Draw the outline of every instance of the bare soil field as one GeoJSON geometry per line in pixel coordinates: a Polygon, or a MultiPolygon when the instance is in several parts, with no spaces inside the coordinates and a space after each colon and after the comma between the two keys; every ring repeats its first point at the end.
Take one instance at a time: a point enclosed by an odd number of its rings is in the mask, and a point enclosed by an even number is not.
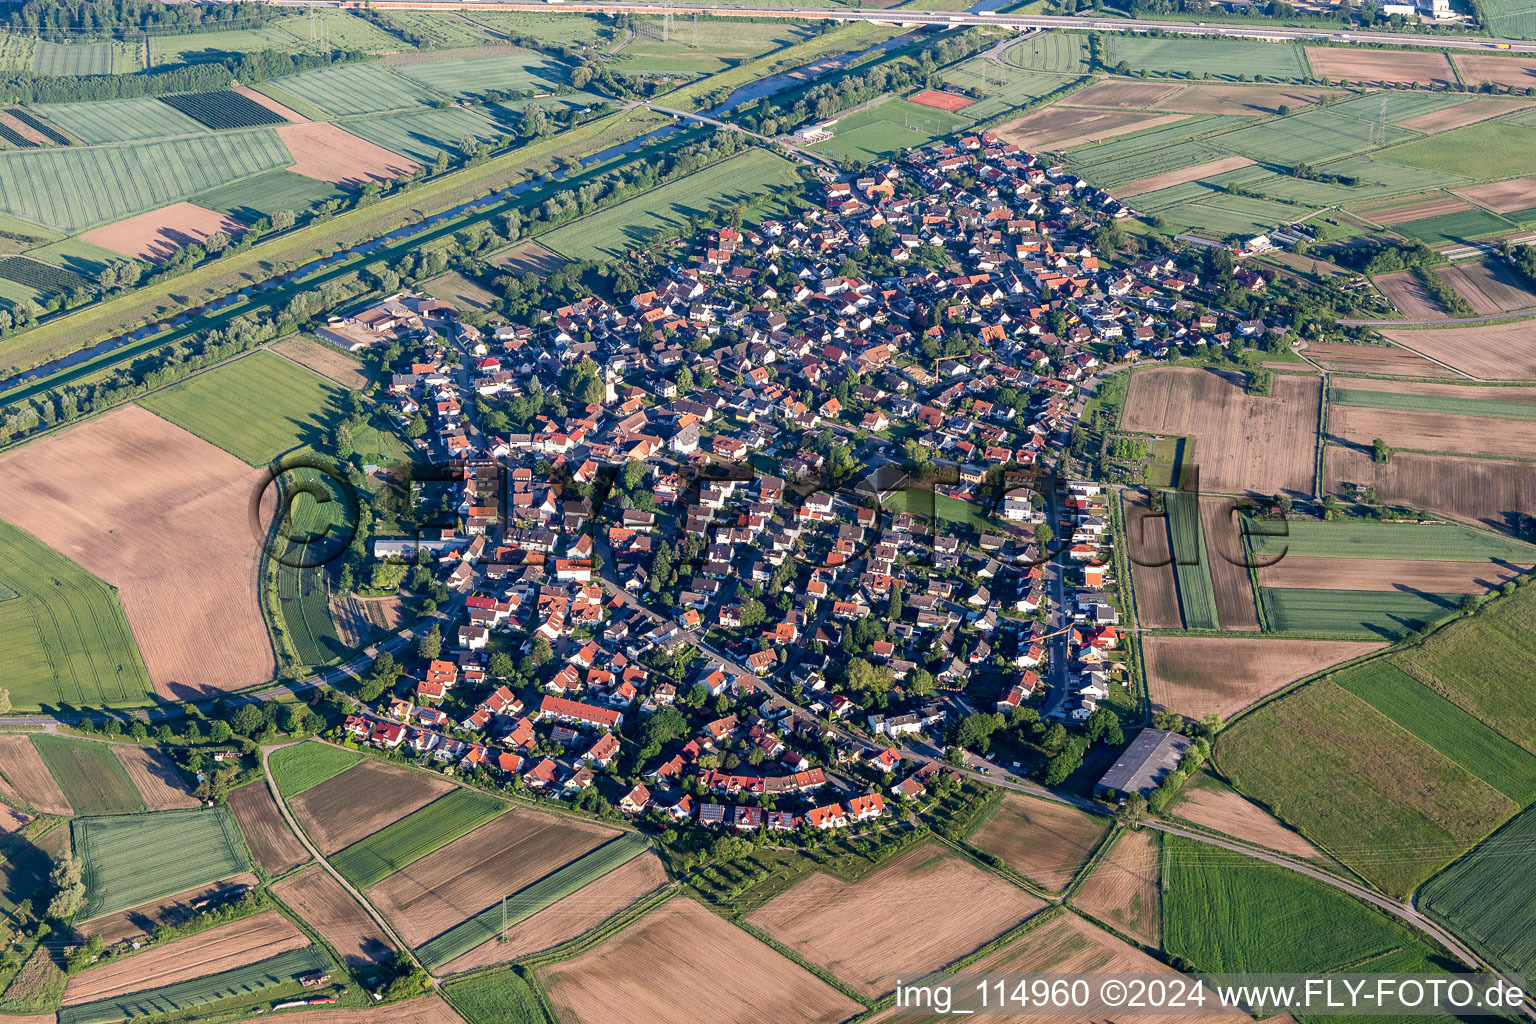
{"type": "Polygon", "coordinates": [[[1525,54],[1518,57],[1507,57],[1491,55],[1459,54],[1453,59],[1464,79],[1471,84],[1480,84],[1486,81],[1521,89],[1536,87],[1536,58],[1525,54]]]}
{"type": "Polygon", "coordinates": [[[423,284],[423,288],[429,295],[453,304],[463,311],[482,311],[492,309],[499,300],[496,295],[455,271],[451,271],[423,284]]]}
{"type": "Polygon", "coordinates": [[[1235,500],[1221,497],[1211,497],[1200,500],[1201,515],[1218,621],[1224,630],[1255,631],[1259,629],[1256,600],[1250,581],[1243,541],[1239,528],[1235,500]]]}
{"type": "Polygon", "coordinates": [[[1259,570],[1260,584],[1265,587],[1375,591],[1380,590],[1417,590],[1432,593],[1480,593],[1494,589],[1531,567],[1484,561],[1407,560],[1362,558],[1339,558],[1287,556],[1273,566],[1259,570]]]}
{"type": "Polygon", "coordinates": [[[1457,196],[1438,193],[1429,197],[1408,202],[1391,203],[1351,209],[1356,215],[1376,223],[1388,226],[1424,218],[1460,212],[1472,208],[1469,203],[1457,196]]]}
{"type": "MultiPolygon", "coordinates": [[[[1466,261],[1436,271],[1480,316],[1536,307],[1536,293],[1532,292],[1510,265],[1501,259],[1491,260],[1466,261]]],[[[1536,192],[1532,192],[1532,201],[1536,203],[1536,192]]]]}
{"type": "Polygon", "coordinates": [[[1157,109],[1160,101],[1177,93],[1186,87],[1176,84],[1104,79],[1072,95],[1073,106],[1136,110],[1157,109]]]}
{"type": "Polygon", "coordinates": [[[26,124],[7,112],[0,112],[0,123],[11,129],[33,144],[39,146],[54,145],[55,143],[31,126],[26,124]]]}
{"type": "Polygon", "coordinates": [[[1430,134],[1436,134],[1523,109],[1531,104],[1528,100],[1513,100],[1491,97],[1477,97],[1458,104],[1396,122],[1397,126],[1430,134]]]}
{"type": "Polygon", "coordinates": [[[1493,386],[1454,382],[1406,380],[1389,381],[1341,376],[1332,378],[1331,385],[1340,388],[1388,392],[1409,395],[1464,399],[1475,399],[1479,402],[1524,405],[1536,405],[1536,386],[1508,385],[1493,386]]]}
{"type": "Polygon", "coordinates": [[[490,261],[493,265],[501,267],[518,274],[528,273],[545,274],[557,269],[569,261],[562,255],[536,241],[527,241],[511,248],[494,257],[490,261]]]}
{"type": "Polygon", "coordinates": [[[572,1024],[608,1024],[615,1019],[615,1007],[624,1007],[624,1019],[663,1024],[832,1024],[858,1013],[862,1007],[783,955],[690,899],[674,898],[636,923],[583,954],[538,971],[539,980],[562,1021],[572,1024]]]}
{"type": "Polygon", "coordinates": [[[1136,195],[1193,181],[1253,165],[1254,161],[1246,157],[1232,156],[1219,160],[1133,181],[1115,190],[1125,196],[1136,195]]]}
{"type": "Polygon", "coordinates": [[[31,816],[8,805],[0,805],[0,837],[11,835],[21,830],[29,822],[33,820],[31,816]]]}
{"type": "Polygon", "coordinates": [[[402,769],[370,758],[289,800],[290,808],[317,848],[326,855],[334,853],[404,817],[454,788],[450,782],[420,772],[402,769]]]}
{"type": "Polygon", "coordinates": [[[505,962],[564,943],[584,933],[631,906],[668,880],[657,856],[645,853],[512,928],[505,944],[494,939],[446,964],[439,973],[453,974],[505,962]]]}
{"type": "MultiPolygon", "coordinates": [[[[291,1021],[301,1024],[464,1024],[463,1019],[438,995],[430,994],[407,1002],[372,1008],[345,1008],[329,1007],[283,1014],[291,1021]]],[[[271,1017],[246,1018],[234,1024],[265,1024],[271,1017]]]]}
{"type": "Polygon", "coordinates": [[[190,904],[203,897],[255,886],[259,881],[254,874],[247,873],[178,894],[158,903],[145,905],[96,919],[76,927],[75,931],[78,941],[93,935],[101,935],[106,945],[151,934],[156,927],[162,924],[175,926],[189,920],[195,912],[190,904]]]}
{"type": "Polygon", "coordinates": [[[1530,209],[1536,202],[1536,175],[1458,188],[1455,193],[1494,212],[1505,213],[1530,209]]]}
{"type": "Polygon", "coordinates": [[[1536,508],[1536,463],[1398,452],[1385,465],[1372,462],[1370,452],[1346,446],[1329,445],[1325,457],[1326,491],[1343,496],[1351,485],[1375,486],[1380,501],[1436,511],[1508,533],[1512,531],[1515,515],[1536,508]]]}
{"type": "Polygon", "coordinates": [[[137,406],[130,405],[70,427],[0,459],[0,515],[117,588],[124,610],[158,694],[176,700],[206,698],[268,680],[276,671],[271,645],[258,601],[256,561],[260,551],[250,523],[250,498],[263,475],[232,455],[137,406]]]}
{"type": "Polygon", "coordinates": [[[993,129],[1004,140],[1031,151],[1065,149],[1171,123],[1181,119],[1181,115],[1148,113],[1128,110],[1094,111],[1071,107],[1048,107],[993,129]]]}
{"type": "Polygon", "coordinates": [[[1000,805],[968,839],[971,844],[1002,859],[1008,867],[1054,891],[1063,891],[1088,859],[1107,830],[1107,822],[1068,805],[1006,792],[1000,805]]]}
{"type": "Polygon", "coordinates": [[[1414,352],[1442,362],[1477,378],[1496,380],[1519,380],[1536,379],[1536,321],[1512,321],[1477,325],[1463,328],[1384,329],[1382,333],[1390,340],[1414,352]]]}
{"type": "Polygon", "coordinates": [[[394,949],[383,931],[358,902],[318,864],[276,884],[272,891],[318,931],[348,965],[359,966],[388,961],[394,954],[394,949]]]}
{"type": "Polygon", "coordinates": [[[1409,271],[1399,271],[1376,276],[1373,281],[1377,288],[1402,315],[1405,320],[1446,320],[1447,315],[1420,281],[1409,271]]]}
{"type": "Polygon", "coordinates": [[[309,123],[309,119],[269,97],[246,86],[240,86],[234,91],[283,117],[289,122],[298,124],[309,123]]]}
{"type": "Polygon", "coordinates": [[[1308,343],[1301,353],[1329,371],[1421,377],[1458,377],[1453,370],[1398,347],[1383,345],[1361,345],[1338,343],[1308,343]]]}
{"type": "Polygon", "coordinates": [[[1325,47],[1306,47],[1305,52],[1314,74],[1320,78],[1348,81],[1418,83],[1422,85],[1455,83],[1457,78],[1444,54],[1429,52],[1374,50],[1325,47]]]}
{"type": "Polygon", "coordinates": [[[1303,837],[1287,828],[1261,808],[1218,780],[1202,774],[1185,787],[1170,813],[1189,821],[1280,852],[1303,858],[1319,859],[1323,857],[1319,850],[1303,837]]]}
{"type": "Polygon", "coordinates": [[[297,174],[338,185],[360,187],[370,181],[383,183],[411,173],[417,166],[414,162],[351,134],[328,121],[278,126],[276,132],[297,162],[287,169],[297,174]]]}
{"type": "Polygon", "coordinates": [[[180,771],[167,755],[158,749],[117,744],[113,750],[150,811],[196,807],[200,802],[193,796],[180,771]]]}
{"type": "Polygon", "coordinates": [[[63,1005],[70,1006],[222,972],[309,945],[311,941],[276,910],[270,910],[92,968],[72,977],[64,993],[63,1005]]]}
{"type": "Polygon", "coordinates": [[[1115,927],[1119,931],[1153,948],[1160,946],[1160,835],[1153,829],[1124,831],[1072,899],[1074,905],[1115,927]]]}
{"type": "Polygon", "coordinates": [[[979,947],[1045,906],[1043,901],[933,844],[924,843],[850,884],[827,875],[813,874],[749,915],[746,920],[809,961],[822,966],[861,993],[875,998],[892,990],[895,971],[934,971],[979,947]],[[964,914],[953,913],[955,907],[967,907],[964,914]]]}
{"type": "Polygon", "coordinates": [[[273,345],[274,351],[342,385],[354,390],[360,390],[368,386],[369,378],[362,364],[357,360],[333,346],[309,337],[295,336],[273,345]]]}
{"type": "Polygon", "coordinates": [[[390,922],[402,940],[416,947],[511,893],[516,892],[616,836],[615,830],[576,820],[518,808],[426,856],[366,890],[368,898],[390,922]]]}
{"type": "Polygon", "coordinates": [[[277,807],[265,782],[258,782],[238,788],[229,795],[228,802],[255,858],[270,875],[279,876],[311,859],[308,852],[286,823],[277,807]]]}
{"type": "Polygon", "coordinates": [[[1190,637],[1147,635],[1142,640],[1149,697],[1154,707],[1175,711],[1198,721],[1213,712],[1225,719],[1292,682],[1323,669],[1381,649],[1385,645],[1373,642],[1282,640],[1267,638],[1190,637]]]}
{"type": "Polygon", "coordinates": [[[1362,407],[1332,404],[1329,413],[1329,439],[1370,447],[1374,439],[1381,438],[1393,447],[1474,455],[1517,457],[1530,457],[1536,442],[1536,420],[1515,419],[1362,407]]]}
{"type": "Polygon", "coordinates": [[[2,734],[0,738],[0,771],[14,792],[26,803],[41,813],[72,817],[74,809],[45,765],[27,734],[2,734]]]}
{"type": "Polygon", "coordinates": [[[189,202],[180,202],[89,230],[80,236],[82,240],[134,258],[155,262],[167,260],[190,244],[202,244],[213,232],[222,232],[234,238],[244,232],[246,225],[228,215],[201,207],[189,202]]]}
{"type": "Polygon", "coordinates": [[[1126,527],[1127,556],[1130,561],[1138,621],[1144,628],[1183,628],[1182,612],[1177,595],[1176,583],[1166,519],[1152,517],[1145,498],[1127,491],[1123,493],[1123,509],[1126,527]]]}
{"type": "Polygon", "coordinates": [[[1321,387],[1319,378],[1277,374],[1272,397],[1246,396],[1243,374],[1179,368],[1157,368],[1133,373],[1119,427],[1123,430],[1194,438],[1201,486],[1206,492],[1254,492],[1270,496],[1281,489],[1310,495],[1314,471],[1315,435],[1320,411],[1321,387]]]}
{"type": "Polygon", "coordinates": [[[1281,105],[1295,109],[1318,102],[1322,98],[1343,95],[1336,90],[1285,86],[1254,86],[1219,84],[1192,84],[1180,92],[1154,105],[1154,109],[1193,114],[1277,114],[1281,105]]]}

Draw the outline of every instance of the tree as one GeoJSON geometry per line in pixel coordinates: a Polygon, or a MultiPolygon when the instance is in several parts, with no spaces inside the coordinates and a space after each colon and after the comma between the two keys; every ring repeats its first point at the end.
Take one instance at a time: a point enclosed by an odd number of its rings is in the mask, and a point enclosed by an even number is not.
{"type": "Polygon", "coordinates": [[[1139,793],[1132,793],[1122,804],[1117,813],[1117,818],[1122,826],[1132,829],[1139,828],[1146,815],[1147,803],[1144,797],[1139,793]]]}
{"type": "Polygon", "coordinates": [[[550,661],[554,655],[549,641],[541,635],[535,638],[531,653],[531,657],[535,667],[540,667],[550,661]]]}
{"type": "Polygon", "coordinates": [[[505,680],[514,675],[515,670],[512,658],[506,652],[498,652],[490,658],[487,671],[494,678],[505,680]]]}
{"type": "Polygon", "coordinates": [[[405,434],[412,439],[417,439],[423,436],[427,433],[427,425],[425,420],[418,411],[412,417],[405,429],[405,434]]]}
{"type": "Polygon", "coordinates": [[[230,718],[230,727],[234,732],[247,737],[252,736],[265,727],[266,721],[264,716],[255,704],[248,703],[242,705],[234,711],[230,718]]]}
{"type": "Polygon", "coordinates": [[[232,730],[230,726],[226,721],[218,720],[213,723],[211,729],[210,738],[215,743],[223,744],[229,742],[232,737],[232,730]]]}
{"type": "Polygon", "coordinates": [[[749,629],[759,625],[766,620],[766,611],[761,601],[753,598],[742,603],[740,610],[740,623],[742,628],[749,629]]]}
{"type": "Polygon", "coordinates": [[[12,701],[10,691],[5,688],[0,688],[0,715],[5,715],[10,713],[12,709],[12,701]]]}
{"type": "Polygon", "coordinates": [[[428,633],[418,638],[417,647],[418,655],[428,661],[435,660],[440,656],[442,647],[442,635],[439,627],[435,624],[428,633]]]}
{"type": "Polygon", "coordinates": [[[1388,444],[1381,438],[1373,439],[1372,446],[1372,457],[1374,463],[1381,464],[1387,464],[1391,456],[1392,450],[1388,444]]]}
{"type": "Polygon", "coordinates": [[[693,388],[694,384],[692,372],[687,366],[680,366],[677,371],[674,378],[679,394],[687,395],[693,388]]]}
{"type": "Polygon", "coordinates": [[[1264,367],[1259,367],[1249,373],[1247,393],[1255,396],[1268,397],[1273,395],[1274,379],[1273,371],[1264,367]]]}

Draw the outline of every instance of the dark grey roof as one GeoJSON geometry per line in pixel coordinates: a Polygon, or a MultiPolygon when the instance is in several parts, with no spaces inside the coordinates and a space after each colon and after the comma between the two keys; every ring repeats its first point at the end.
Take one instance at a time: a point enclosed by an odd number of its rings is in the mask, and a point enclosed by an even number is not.
{"type": "Polygon", "coordinates": [[[1158,787],[1165,776],[1175,768],[1192,741],[1187,737],[1177,733],[1147,727],[1140,733],[1099,781],[1099,788],[1113,790],[1122,794],[1139,793],[1146,796],[1158,787]]]}

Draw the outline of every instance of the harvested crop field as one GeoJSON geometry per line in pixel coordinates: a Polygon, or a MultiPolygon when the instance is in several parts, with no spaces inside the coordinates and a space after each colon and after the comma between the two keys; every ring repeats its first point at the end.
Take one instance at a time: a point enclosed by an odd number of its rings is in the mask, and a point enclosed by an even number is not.
{"type": "Polygon", "coordinates": [[[316,865],[276,884],[272,891],[315,929],[348,965],[357,966],[385,962],[393,956],[394,950],[383,931],[361,905],[322,866],[316,865]]]}
{"type": "Polygon", "coordinates": [[[408,159],[356,136],[329,122],[282,125],[275,130],[297,161],[288,170],[306,177],[339,185],[359,188],[368,182],[387,182],[410,173],[418,166],[408,159]]]}
{"type": "Polygon", "coordinates": [[[1307,357],[1332,372],[1407,376],[1433,378],[1458,377],[1455,371],[1398,347],[1386,345],[1358,345],[1338,343],[1309,343],[1301,351],[1307,357]]]}
{"type": "Polygon", "coordinates": [[[233,91],[243,96],[278,114],[291,123],[308,123],[309,119],[273,99],[246,86],[240,86],[233,91]]]}
{"type": "Polygon", "coordinates": [[[587,952],[539,971],[539,980],[562,1021],[601,1024],[614,1020],[614,1007],[624,1006],[627,1019],[663,1024],[706,1022],[713,1024],[755,1024],[762,1021],[789,1024],[832,1024],[860,1012],[860,1005],[821,981],[813,974],[692,900],[677,897],[587,952]],[[729,976],[721,974],[722,965],[729,965],[729,976]]]}
{"type": "Polygon", "coordinates": [[[259,882],[254,874],[244,873],[206,885],[196,887],[154,904],[145,905],[85,922],[76,926],[75,933],[81,939],[94,935],[101,935],[107,947],[124,940],[135,940],[152,933],[155,928],[162,924],[174,926],[184,923],[196,914],[191,904],[206,897],[229,893],[256,886],[259,882]]]}
{"type": "Polygon", "coordinates": [[[1496,213],[1503,213],[1527,210],[1536,205],[1536,176],[1532,176],[1485,183],[1456,189],[1457,194],[1496,213]]]}
{"type": "MultiPolygon", "coordinates": [[[[439,996],[433,994],[420,997],[407,1002],[372,1008],[341,1008],[333,1006],[283,1014],[298,1024],[464,1024],[464,1020],[439,996]]],[[[242,1020],[234,1024],[265,1024],[271,1017],[263,1016],[242,1020]]]]}
{"type": "Polygon", "coordinates": [[[117,588],[123,608],[157,693],[175,700],[203,698],[265,681],[275,673],[272,649],[258,601],[256,577],[257,542],[251,532],[250,501],[258,476],[247,464],[140,407],[130,405],[73,426],[0,459],[0,515],[117,588]]]}
{"type": "Polygon", "coordinates": [[[1272,566],[1258,570],[1262,587],[1357,590],[1415,590],[1433,593],[1484,593],[1519,575],[1528,567],[1485,561],[1401,560],[1369,558],[1303,557],[1291,555],[1272,566]]]}
{"type": "Polygon", "coordinates": [[[1522,109],[1529,105],[1529,101],[1513,101],[1491,97],[1477,97],[1452,106],[1435,110],[1396,122],[1398,126],[1430,134],[1447,131],[1490,118],[1522,109]]]}
{"type": "Polygon", "coordinates": [[[415,947],[498,901],[501,897],[521,889],[618,835],[617,831],[574,819],[516,809],[422,858],[366,890],[369,899],[393,925],[402,940],[415,947]]]}
{"type": "Polygon", "coordinates": [[[273,351],[350,389],[357,390],[365,388],[370,380],[364,367],[357,359],[335,347],[307,336],[296,336],[273,345],[273,351]]]}
{"type": "Polygon", "coordinates": [[[493,310],[502,301],[497,295],[456,271],[451,271],[422,284],[422,288],[427,294],[452,304],[462,311],[482,311],[493,310]]]}
{"type": "Polygon", "coordinates": [[[1248,559],[1245,552],[1234,498],[1206,497],[1199,502],[1208,563],[1218,621],[1224,630],[1255,631],[1259,629],[1257,606],[1248,571],[1248,559]]]}
{"type": "Polygon", "coordinates": [[[1029,151],[1065,149],[1171,123],[1182,119],[1181,115],[1157,114],[1129,110],[1095,111],[1069,107],[1049,107],[998,126],[993,130],[998,136],[1029,151]]]}
{"type": "Polygon", "coordinates": [[[1122,832],[1111,848],[1073,898],[1073,904],[1142,943],[1155,949],[1160,945],[1160,894],[1161,848],[1158,833],[1151,829],[1122,832]]]}
{"type": "Polygon", "coordinates": [[[1114,189],[1115,193],[1122,196],[1132,196],[1195,181],[1253,165],[1254,161],[1246,157],[1233,156],[1222,159],[1136,180],[1114,189]]]}
{"type": "MultiPolygon", "coordinates": [[[[1501,259],[1462,261],[1450,267],[1436,271],[1479,315],[1485,315],[1536,307],[1536,296],[1507,262],[1501,259]]],[[[1532,193],[1532,202],[1536,202],[1536,193],[1532,193]]]]}
{"type": "Polygon", "coordinates": [[[1474,377],[1492,380],[1517,380],[1536,379],[1536,321],[1511,321],[1461,328],[1385,329],[1380,332],[1390,340],[1413,352],[1444,363],[1474,377]]]}
{"type": "Polygon", "coordinates": [[[1137,110],[1157,109],[1159,102],[1183,90],[1184,86],[1176,84],[1105,79],[1071,95],[1073,106],[1137,110]]]}
{"type": "Polygon", "coordinates": [[[921,92],[909,98],[910,102],[950,112],[956,112],[974,104],[975,100],[965,96],[954,93],[930,89],[921,92]]]}
{"type": "Polygon", "coordinates": [[[1306,47],[1305,52],[1314,74],[1323,79],[1372,82],[1417,82],[1421,85],[1456,83],[1456,77],[1445,55],[1440,53],[1408,51],[1351,49],[1330,47],[1306,47]]]}
{"type": "MultiPolygon", "coordinates": [[[[1455,411],[1436,411],[1437,398],[1427,396],[1421,401],[1397,398],[1393,392],[1352,388],[1330,404],[1328,423],[1330,441],[1346,442],[1369,449],[1374,439],[1381,438],[1395,449],[1412,449],[1485,456],[1528,457],[1536,444],[1536,406],[1519,402],[1536,397],[1529,389],[1492,388],[1443,384],[1429,386],[1457,393],[1457,397],[1443,396],[1443,408],[1455,411]],[[1404,406],[1397,408],[1377,407],[1390,403],[1404,406]]],[[[1391,384],[1371,382],[1375,388],[1391,388],[1391,384]]]]}
{"type": "Polygon", "coordinates": [[[561,944],[580,935],[634,904],[668,881],[658,857],[644,853],[562,900],[511,928],[506,943],[494,939],[446,964],[440,973],[453,974],[508,961],[561,944]]]}
{"type": "Polygon", "coordinates": [[[1377,276],[1372,281],[1388,300],[1407,320],[1443,320],[1448,316],[1431,294],[1411,271],[1397,271],[1377,276]]]}
{"type": "Polygon", "coordinates": [[[1489,55],[1459,54],[1453,59],[1466,82],[1478,84],[1487,81],[1522,90],[1536,86],[1536,59],[1526,55],[1518,57],[1506,57],[1489,55]]]}
{"type": "Polygon", "coordinates": [[[824,967],[857,991],[873,998],[891,992],[897,970],[917,974],[939,969],[990,941],[1046,905],[1043,901],[933,844],[924,843],[850,884],[819,872],[800,882],[746,917],[748,922],[809,961],[824,967]],[[955,906],[968,908],[964,914],[953,913],[955,906]]]}
{"type": "Polygon", "coordinates": [[[244,232],[246,225],[228,215],[201,207],[189,202],[180,202],[90,230],[80,236],[82,240],[134,258],[155,262],[167,260],[190,244],[203,244],[214,232],[222,232],[233,238],[244,232]]]}
{"type": "Polygon", "coordinates": [[[269,874],[278,877],[310,859],[308,852],[284,820],[265,781],[239,787],[227,798],[254,857],[269,874]]]}
{"type": "Polygon", "coordinates": [[[1512,533],[1515,515],[1536,508],[1536,463],[1398,452],[1385,465],[1372,462],[1369,451],[1331,444],[1324,455],[1327,492],[1344,496],[1351,485],[1374,486],[1380,501],[1428,509],[1512,533]]]}
{"type": "Polygon", "coordinates": [[[112,748],[131,781],[142,797],[146,808],[151,811],[199,806],[199,802],[191,793],[181,772],[166,754],[155,748],[124,745],[117,745],[112,748]]]}
{"type": "Polygon", "coordinates": [[[1278,113],[1281,106],[1287,106],[1295,110],[1318,101],[1323,98],[1344,95],[1335,90],[1312,89],[1300,87],[1264,85],[1233,85],[1212,83],[1191,85],[1169,98],[1155,104],[1156,109],[1180,113],[1238,115],[1278,113]]]}
{"type": "Polygon", "coordinates": [[[1277,374],[1272,397],[1247,396],[1243,374],[1179,368],[1159,368],[1133,373],[1119,427],[1123,430],[1194,438],[1202,488],[1208,492],[1254,492],[1270,496],[1281,489],[1310,495],[1314,473],[1315,435],[1320,412],[1321,386],[1318,378],[1277,374]]]}
{"type": "Polygon", "coordinates": [[[1122,496],[1127,538],[1128,557],[1133,567],[1132,574],[1138,621],[1144,628],[1183,628],[1182,612],[1178,599],[1167,520],[1151,516],[1147,498],[1124,491],[1122,496]]]}
{"type": "Polygon", "coordinates": [[[244,966],[309,944],[308,938],[275,909],[261,913],[89,969],[71,978],[62,1003],[70,1006],[170,984],[244,966]]]}
{"type": "Polygon", "coordinates": [[[1471,208],[1469,203],[1458,196],[1436,193],[1428,197],[1407,202],[1399,202],[1352,208],[1350,212],[1375,223],[1389,226],[1430,217],[1462,212],[1471,208]]]}
{"type": "Polygon", "coordinates": [[[24,734],[2,734],[0,738],[0,773],[25,803],[42,813],[63,816],[73,816],[74,809],[40,757],[29,736],[24,734]]]}
{"type": "Polygon", "coordinates": [[[402,818],[455,788],[450,782],[423,773],[394,767],[371,758],[304,792],[290,801],[290,808],[317,848],[328,856],[402,818]]]}
{"type": "Polygon", "coordinates": [[[1260,807],[1210,775],[1203,773],[1187,785],[1170,811],[1174,815],[1234,837],[1252,842],[1276,851],[1307,859],[1322,858],[1321,852],[1300,834],[1286,827],[1260,807]]]}
{"type": "Polygon", "coordinates": [[[1336,664],[1382,649],[1385,644],[1370,642],[1294,640],[1263,638],[1193,637],[1145,635],[1143,641],[1149,699],[1155,707],[1175,711],[1197,721],[1214,712],[1225,719],[1292,682],[1336,664]]]}
{"type": "Polygon", "coordinates": [[[546,274],[560,268],[569,262],[565,257],[536,241],[528,241],[507,250],[491,259],[492,264],[518,274],[530,273],[539,274],[546,274]]]}
{"type": "Polygon", "coordinates": [[[1064,890],[1091,855],[1107,830],[1109,822],[1067,805],[1006,792],[998,807],[969,838],[970,843],[980,849],[1001,858],[1008,867],[1054,891],[1064,890]]]}

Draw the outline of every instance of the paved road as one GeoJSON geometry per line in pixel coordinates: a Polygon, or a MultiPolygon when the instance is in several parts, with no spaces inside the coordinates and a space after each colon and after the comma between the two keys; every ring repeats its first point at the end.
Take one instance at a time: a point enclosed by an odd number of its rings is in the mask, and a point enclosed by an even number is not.
{"type": "Polygon", "coordinates": [[[1536,309],[1528,307],[1523,309],[1502,313],[1462,318],[1426,320],[1392,320],[1342,319],[1337,322],[1342,326],[1351,327],[1386,328],[1411,327],[1439,327],[1482,324],[1509,321],[1530,319],[1536,316],[1536,309]]]}
{"type": "Polygon", "coordinates": [[[804,149],[790,142],[765,136],[730,123],[703,114],[665,107],[654,103],[639,104],[655,112],[695,121],[748,136],[767,145],[782,147],[808,163],[812,162],[835,168],[835,163],[825,155],[804,149]]]}

